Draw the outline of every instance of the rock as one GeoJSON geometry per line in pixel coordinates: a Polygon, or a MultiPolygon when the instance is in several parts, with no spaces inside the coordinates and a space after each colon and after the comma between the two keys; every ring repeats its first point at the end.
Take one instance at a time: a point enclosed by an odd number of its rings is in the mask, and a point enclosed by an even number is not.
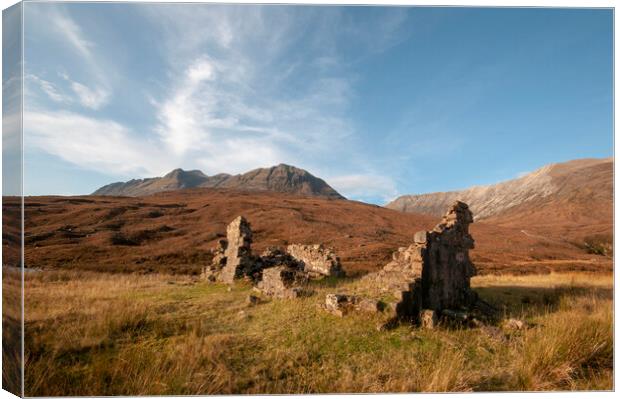
{"type": "Polygon", "coordinates": [[[254,306],[260,303],[260,298],[254,295],[248,295],[246,298],[246,304],[249,306],[254,306]]]}
{"type": "Polygon", "coordinates": [[[294,288],[290,288],[286,293],[285,291],[285,297],[290,298],[299,298],[312,296],[314,293],[314,291],[310,289],[303,287],[292,287],[294,288]]]}
{"type": "Polygon", "coordinates": [[[340,317],[342,317],[348,309],[348,308],[352,306],[352,299],[350,296],[342,294],[330,294],[332,293],[326,295],[324,308],[329,312],[340,317]]]}
{"type": "Polygon", "coordinates": [[[356,305],[356,309],[357,309],[364,312],[371,313],[377,313],[382,311],[383,309],[383,304],[379,301],[367,298],[363,298],[359,300],[359,301],[356,305]]]}
{"type": "Polygon", "coordinates": [[[481,328],[485,326],[485,324],[480,320],[476,318],[473,317],[468,320],[469,322],[469,326],[473,328],[481,328]]]}
{"type": "Polygon", "coordinates": [[[454,321],[460,322],[464,322],[468,320],[469,316],[467,312],[448,309],[443,309],[441,312],[442,316],[446,316],[445,317],[454,321]]]}
{"type": "Polygon", "coordinates": [[[433,329],[436,325],[438,320],[436,312],[433,310],[427,309],[423,309],[420,313],[420,324],[422,328],[429,329],[433,329]]]}
{"type": "Polygon", "coordinates": [[[511,318],[506,320],[502,323],[502,327],[505,329],[512,330],[522,330],[526,328],[527,328],[527,324],[522,320],[511,318]]]}
{"type": "Polygon", "coordinates": [[[362,298],[357,296],[342,294],[326,294],[324,309],[333,314],[341,317],[353,311],[359,311],[371,313],[377,313],[383,310],[382,302],[367,298],[362,298]]]}
{"type": "Polygon", "coordinates": [[[243,216],[238,216],[227,228],[227,247],[225,252],[226,258],[226,262],[221,272],[221,280],[226,283],[231,283],[236,279],[244,275],[250,275],[254,265],[254,260],[251,253],[252,232],[249,224],[243,216]]]}
{"type": "Polygon", "coordinates": [[[245,311],[242,310],[237,313],[237,315],[238,319],[243,320],[248,320],[252,317],[250,315],[245,312],[245,311]]]}
{"type": "Polygon", "coordinates": [[[420,231],[414,234],[414,242],[417,244],[426,244],[427,242],[427,232],[425,231],[420,231]]]}
{"type": "Polygon", "coordinates": [[[333,250],[326,248],[321,245],[310,245],[292,244],[287,247],[287,252],[295,259],[303,264],[303,270],[312,277],[332,276],[343,277],[345,274],[341,266],[340,261],[333,250]]]}

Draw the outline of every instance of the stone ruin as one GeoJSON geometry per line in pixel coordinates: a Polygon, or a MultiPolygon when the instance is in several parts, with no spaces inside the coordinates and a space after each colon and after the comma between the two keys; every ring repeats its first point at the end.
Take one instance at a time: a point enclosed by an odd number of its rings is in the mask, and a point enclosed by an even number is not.
{"type": "Polygon", "coordinates": [[[231,283],[237,278],[247,275],[251,275],[254,263],[251,250],[252,236],[252,232],[249,224],[243,216],[238,216],[227,228],[227,245],[225,251],[226,262],[221,271],[221,280],[226,283],[231,283]]]}
{"type": "Polygon", "coordinates": [[[287,247],[286,251],[276,247],[267,249],[259,256],[253,255],[251,248],[252,240],[252,233],[250,225],[245,218],[239,215],[227,228],[227,239],[219,241],[213,252],[212,263],[203,269],[202,277],[210,281],[217,281],[231,284],[237,279],[244,278],[253,282],[257,288],[267,295],[280,298],[294,298],[309,295],[310,291],[306,287],[309,280],[321,278],[327,276],[336,276],[341,277],[345,274],[341,266],[340,261],[333,250],[320,245],[310,245],[292,244],[287,247]]]}
{"type": "Polygon", "coordinates": [[[260,291],[267,295],[278,298],[296,298],[304,296],[308,296],[312,293],[305,287],[308,281],[308,275],[297,268],[286,266],[276,266],[270,268],[264,269],[261,281],[258,282],[257,287],[260,291]]]}
{"type": "Polygon", "coordinates": [[[339,259],[333,251],[324,247],[322,244],[310,245],[292,244],[287,247],[287,252],[295,259],[303,264],[303,270],[311,276],[317,277],[326,276],[333,276],[340,277],[344,276],[344,272],[341,266],[339,259]]]}
{"type": "MultiPolygon", "coordinates": [[[[469,250],[474,248],[474,241],[469,232],[469,226],[474,220],[466,203],[456,201],[444,216],[441,222],[432,231],[420,231],[414,235],[414,242],[408,247],[399,249],[393,253],[393,258],[381,271],[365,276],[364,280],[377,287],[385,294],[391,295],[395,299],[386,305],[392,320],[409,320],[430,327],[442,316],[461,315],[461,311],[482,303],[470,286],[470,279],[477,272],[469,257],[469,250]]],[[[324,308],[332,312],[349,307],[347,299],[336,303],[328,294],[324,308]]]]}
{"type": "MultiPolygon", "coordinates": [[[[430,328],[441,318],[450,318],[461,321],[470,320],[467,311],[478,309],[491,314],[495,309],[479,299],[470,286],[470,279],[477,272],[469,257],[469,250],[474,248],[474,241],[469,232],[469,226],[474,220],[467,204],[456,201],[433,230],[416,232],[411,246],[400,248],[394,253],[391,261],[378,272],[367,275],[362,279],[376,290],[380,291],[382,299],[371,299],[356,295],[328,294],[322,307],[330,313],[340,316],[356,311],[386,314],[389,323],[405,320],[430,328]]],[[[285,249],[269,248],[258,257],[251,252],[252,232],[249,224],[241,215],[227,227],[227,240],[220,240],[214,254],[212,263],[203,270],[203,277],[211,281],[232,283],[237,279],[244,278],[253,282],[256,289],[267,295],[277,298],[297,298],[313,294],[308,288],[308,280],[328,276],[344,276],[340,261],[333,251],[320,245],[291,244],[285,249]]]]}

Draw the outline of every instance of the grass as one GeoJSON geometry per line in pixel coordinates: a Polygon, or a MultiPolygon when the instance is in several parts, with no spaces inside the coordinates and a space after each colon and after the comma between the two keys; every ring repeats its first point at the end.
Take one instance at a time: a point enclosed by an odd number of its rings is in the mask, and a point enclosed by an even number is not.
{"type": "Polygon", "coordinates": [[[26,396],[81,395],[102,395],[360,392],[421,392],[523,390],[612,390],[613,371],[612,275],[570,273],[539,276],[484,276],[475,278],[473,284],[482,297],[502,307],[503,316],[524,318],[532,328],[513,332],[495,326],[473,329],[442,327],[428,331],[402,325],[386,332],[375,329],[382,316],[355,314],[339,319],[317,308],[327,292],[355,290],[357,281],[315,283],[317,295],[299,300],[268,300],[249,308],[244,302],[252,287],[240,283],[229,292],[224,285],[210,284],[187,276],[147,275],[121,275],[81,272],[40,272],[26,275],[26,396]]]}
{"type": "Polygon", "coordinates": [[[18,396],[21,396],[21,371],[22,367],[21,354],[21,337],[22,333],[21,326],[21,275],[18,269],[10,267],[3,267],[2,270],[2,382],[2,388],[18,396]]]}

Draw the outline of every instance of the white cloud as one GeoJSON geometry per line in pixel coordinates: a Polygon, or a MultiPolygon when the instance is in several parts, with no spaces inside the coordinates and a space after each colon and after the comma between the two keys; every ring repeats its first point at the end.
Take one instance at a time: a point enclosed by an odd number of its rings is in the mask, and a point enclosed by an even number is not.
{"type": "Polygon", "coordinates": [[[66,87],[62,88],[52,83],[33,74],[26,75],[25,96],[28,104],[36,101],[37,92],[34,90],[35,87],[53,101],[61,105],[72,104],[76,102],[89,109],[97,110],[109,102],[110,94],[106,89],[99,87],[91,88],[81,83],[71,80],[66,73],[59,74],[67,83],[66,87]],[[73,94],[66,93],[71,91],[73,94]]]}
{"type": "Polygon", "coordinates": [[[81,167],[106,173],[128,176],[143,175],[160,175],[173,168],[174,160],[169,164],[165,155],[158,147],[146,140],[137,138],[129,129],[113,121],[102,119],[89,118],[75,113],[61,111],[55,112],[33,110],[24,112],[24,138],[28,146],[32,145],[37,148],[81,167]]]}
{"type": "MultiPolygon", "coordinates": [[[[72,17],[68,6],[47,4],[42,6],[27,7],[26,14],[26,23],[32,40],[51,40],[61,44],[70,51],[63,52],[57,67],[63,71],[68,69],[73,71],[71,74],[80,76],[80,82],[74,82],[70,80],[65,72],[59,74],[70,83],[71,89],[78,97],[78,101],[87,108],[98,109],[108,101],[112,91],[111,76],[117,76],[114,63],[109,62],[107,57],[101,52],[103,49],[90,40],[82,26],[72,17]],[[66,60],[71,62],[65,64],[66,60]]],[[[50,99],[57,102],[67,102],[66,96],[54,89],[53,83],[43,80],[37,82],[50,99]]],[[[34,55],[26,66],[29,70],[36,63],[34,55]]]]}
{"type": "Polygon", "coordinates": [[[12,112],[4,111],[4,114],[2,118],[2,140],[3,152],[6,154],[12,153],[17,154],[21,154],[21,141],[22,137],[21,132],[22,119],[20,110],[17,110],[12,112]]]}
{"type": "Polygon", "coordinates": [[[71,87],[74,92],[78,97],[81,104],[86,107],[92,109],[96,110],[100,108],[108,102],[110,95],[108,91],[100,87],[92,89],[78,82],[72,81],[71,83],[71,87]]]}
{"type": "Polygon", "coordinates": [[[203,82],[201,81],[209,80],[213,79],[214,75],[214,69],[212,63],[206,58],[201,58],[196,61],[188,68],[187,73],[187,77],[190,82],[196,84],[203,82]]]}
{"type": "Polygon", "coordinates": [[[32,74],[26,75],[26,86],[25,90],[28,91],[28,83],[31,82],[37,85],[42,92],[49,98],[55,102],[60,103],[70,102],[69,98],[61,93],[57,87],[52,83],[39,77],[32,74]]]}
{"type": "Polygon", "coordinates": [[[62,35],[68,43],[72,45],[80,54],[86,58],[91,58],[92,56],[91,50],[94,46],[92,42],[88,41],[78,24],[73,21],[69,16],[60,12],[55,12],[46,20],[51,23],[52,23],[58,33],[62,35]]]}
{"type": "Polygon", "coordinates": [[[328,179],[328,183],[347,198],[360,198],[365,199],[380,198],[387,202],[398,196],[398,191],[395,183],[390,177],[373,174],[351,174],[347,175],[335,176],[328,179]]]}

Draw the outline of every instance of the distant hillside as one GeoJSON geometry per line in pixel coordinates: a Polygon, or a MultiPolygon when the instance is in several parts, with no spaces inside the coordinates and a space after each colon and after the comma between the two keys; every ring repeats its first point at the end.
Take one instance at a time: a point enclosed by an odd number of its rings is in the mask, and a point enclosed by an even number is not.
{"type": "MultiPolygon", "coordinates": [[[[347,273],[353,275],[379,270],[392,259],[392,253],[401,247],[410,245],[417,231],[432,228],[440,219],[432,216],[400,212],[355,201],[334,201],[330,199],[264,191],[251,193],[221,188],[200,188],[191,190],[171,191],[144,197],[27,197],[25,201],[25,261],[27,267],[93,270],[115,272],[150,272],[157,271],[187,274],[198,273],[211,259],[211,249],[215,248],[219,239],[225,237],[227,224],[241,214],[251,223],[253,234],[253,250],[258,254],[272,246],[282,247],[294,243],[310,244],[321,243],[336,250],[347,273]]],[[[471,225],[471,233],[477,242],[471,257],[480,273],[535,273],[566,270],[610,271],[613,263],[611,258],[589,253],[579,245],[559,240],[550,241],[533,231],[528,235],[523,233],[521,228],[499,226],[485,220],[471,225]]]]}
{"type": "Polygon", "coordinates": [[[547,165],[531,173],[519,178],[487,186],[476,186],[462,191],[440,192],[416,195],[403,195],[385,206],[391,209],[440,216],[449,205],[457,199],[468,203],[477,220],[501,214],[511,208],[536,200],[547,198],[558,200],[562,198],[578,198],[587,194],[608,201],[612,201],[613,161],[612,157],[606,159],[583,159],[560,163],[547,165]]]}
{"type": "Polygon", "coordinates": [[[223,173],[212,176],[208,176],[198,170],[187,171],[176,169],[162,177],[150,178],[113,183],[102,187],[95,191],[92,195],[124,196],[143,196],[168,191],[174,191],[189,188],[224,188],[247,191],[268,191],[320,197],[335,199],[346,199],[323,180],[314,176],[305,170],[288,165],[281,164],[268,168],[258,168],[243,174],[233,175],[223,173]]]}

